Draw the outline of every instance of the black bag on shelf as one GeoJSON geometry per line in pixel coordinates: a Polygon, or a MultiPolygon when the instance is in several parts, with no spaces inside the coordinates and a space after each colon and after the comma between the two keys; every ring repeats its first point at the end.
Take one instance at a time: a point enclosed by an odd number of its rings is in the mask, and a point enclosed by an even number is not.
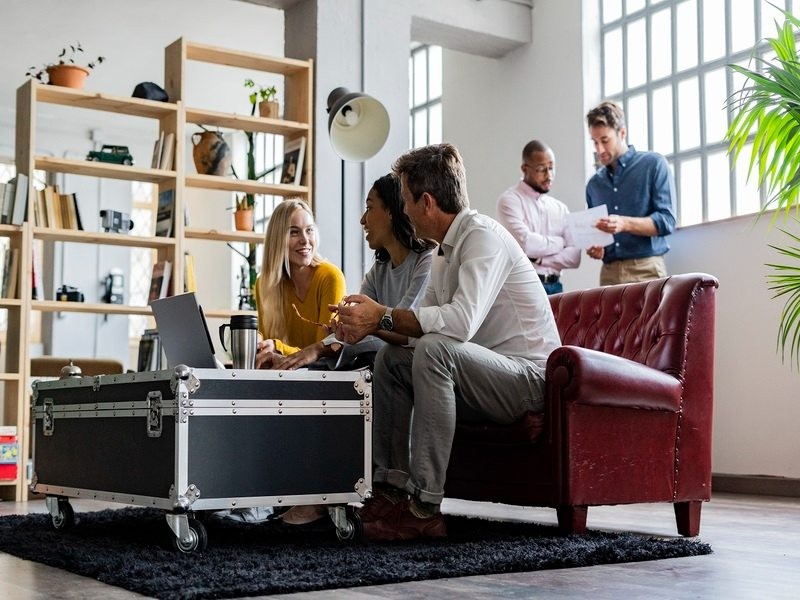
{"type": "Polygon", "coordinates": [[[134,97],[164,102],[168,102],[169,98],[166,92],[163,88],[152,82],[142,82],[135,86],[132,96],[134,97]]]}

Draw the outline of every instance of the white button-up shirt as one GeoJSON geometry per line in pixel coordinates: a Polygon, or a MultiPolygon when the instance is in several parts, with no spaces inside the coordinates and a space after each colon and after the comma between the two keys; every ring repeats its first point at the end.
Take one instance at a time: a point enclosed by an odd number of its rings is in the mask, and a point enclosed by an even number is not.
{"type": "Polygon", "coordinates": [[[549,355],[561,342],[549,301],[530,262],[512,236],[498,222],[473,210],[465,209],[458,214],[448,230],[437,253],[433,257],[429,284],[419,308],[413,310],[424,333],[438,333],[463,341],[470,341],[504,355],[528,359],[543,368],[549,355]]]}

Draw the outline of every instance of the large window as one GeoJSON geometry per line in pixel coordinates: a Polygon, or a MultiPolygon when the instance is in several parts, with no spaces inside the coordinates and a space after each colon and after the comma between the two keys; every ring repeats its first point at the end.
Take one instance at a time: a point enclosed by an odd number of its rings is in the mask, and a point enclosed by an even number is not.
{"type": "MultiPolygon", "coordinates": [[[[734,62],[754,68],[753,55],[766,56],[770,48],[760,40],[775,34],[775,20],[782,21],[782,14],[768,2],[761,0],[599,0],[601,20],[601,80],[603,97],[620,102],[626,110],[628,141],[639,149],[650,149],[665,155],[673,170],[676,182],[678,223],[683,226],[756,212],[765,201],[753,178],[747,179],[747,161],[743,160],[733,168],[724,138],[731,116],[725,107],[726,99],[744,85],[744,80],[725,66],[734,62]]],[[[800,0],[771,0],[775,4],[800,15],[800,0]]]]}
{"type": "Polygon", "coordinates": [[[409,104],[410,108],[410,147],[414,148],[442,142],[442,47],[425,45],[413,45],[409,62],[410,92],[409,104]]]}

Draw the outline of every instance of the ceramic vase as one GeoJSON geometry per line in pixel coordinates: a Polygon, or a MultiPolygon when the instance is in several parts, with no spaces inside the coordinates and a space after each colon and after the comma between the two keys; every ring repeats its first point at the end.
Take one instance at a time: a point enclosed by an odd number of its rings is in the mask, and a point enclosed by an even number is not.
{"type": "Polygon", "coordinates": [[[210,131],[197,132],[192,135],[193,150],[192,154],[197,172],[201,174],[224,176],[229,175],[231,162],[231,152],[230,148],[223,138],[222,133],[210,131]]]}

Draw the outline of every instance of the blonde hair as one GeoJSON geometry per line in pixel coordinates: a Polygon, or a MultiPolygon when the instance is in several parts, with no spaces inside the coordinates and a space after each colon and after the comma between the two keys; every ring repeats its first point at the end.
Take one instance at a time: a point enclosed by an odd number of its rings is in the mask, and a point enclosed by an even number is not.
{"type": "MultiPolygon", "coordinates": [[[[288,198],[281,202],[274,210],[269,220],[263,247],[262,264],[257,284],[262,305],[263,324],[261,328],[266,338],[285,340],[287,333],[285,316],[288,312],[285,302],[286,294],[292,285],[288,249],[288,242],[292,216],[298,209],[306,211],[313,218],[313,214],[308,204],[300,198],[288,198]]],[[[317,267],[324,259],[318,254],[319,236],[317,231],[317,242],[311,262],[311,266],[317,267]]]]}

